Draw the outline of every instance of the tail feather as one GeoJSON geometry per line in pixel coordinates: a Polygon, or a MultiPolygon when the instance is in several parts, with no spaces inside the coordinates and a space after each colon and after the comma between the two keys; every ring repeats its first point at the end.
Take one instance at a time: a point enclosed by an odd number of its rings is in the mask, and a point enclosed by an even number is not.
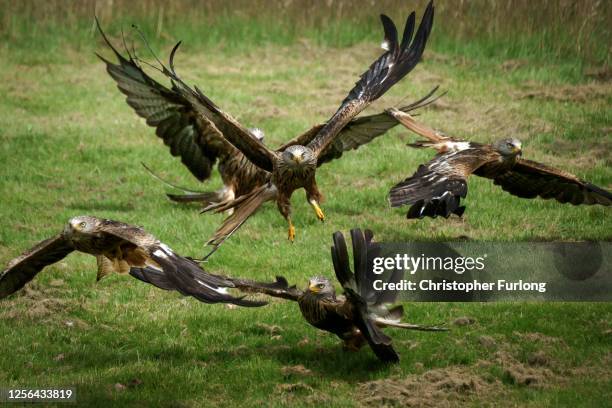
{"type": "Polygon", "coordinates": [[[418,149],[427,148],[436,148],[437,144],[433,142],[427,141],[417,141],[413,143],[407,143],[407,146],[418,149]]]}
{"type": "MultiPolygon", "coordinates": [[[[216,211],[223,211],[232,208],[234,209],[234,213],[225,219],[221,226],[216,230],[214,235],[206,244],[213,246],[212,250],[205,258],[207,258],[226,240],[241,227],[244,222],[260,208],[262,204],[275,198],[277,193],[275,185],[270,184],[266,184],[261,186],[244,196],[239,197],[231,202],[225,204],[222,210],[217,207],[216,211]]],[[[208,207],[205,211],[210,211],[208,207]]]]}
{"type": "Polygon", "coordinates": [[[343,234],[338,231],[333,234],[333,242],[334,244],[331,248],[331,252],[333,264],[336,276],[343,288],[357,289],[354,275],[350,269],[349,261],[349,257],[345,240],[343,234]]]}
{"type": "Polygon", "coordinates": [[[357,293],[349,288],[345,288],[345,293],[350,302],[355,306],[354,322],[360,330],[364,336],[372,350],[381,361],[391,363],[399,362],[399,357],[392,345],[392,339],[388,336],[380,329],[375,321],[369,315],[367,305],[364,299],[357,293]]]}
{"type": "Polygon", "coordinates": [[[377,326],[382,327],[388,327],[399,328],[408,330],[425,331],[449,331],[449,329],[445,327],[433,326],[425,326],[414,324],[398,322],[390,319],[380,318],[373,319],[377,325],[377,326]]]}
{"type": "Polygon", "coordinates": [[[385,362],[399,362],[399,357],[392,346],[392,339],[381,331],[369,314],[367,297],[368,293],[367,286],[367,245],[372,239],[372,234],[370,230],[365,234],[359,229],[352,229],[351,235],[353,250],[355,273],[350,270],[350,261],[345,240],[341,232],[337,232],[333,234],[332,258],[336,275],[342,285],[347,299],[354,306],[354,323],[360,330],[370,346],[379,359],[385,362]]]}
{"type": "Polygon", "coordinates": [[[368,292],[372,292],[367,287],[366,281],[367,283],[368,260],[367,245],[365,237],[361,229],[352,229],[350,232],[352,241],[354,265],[355,281],[360,294],[367,299],[368,292]]]}
{"type": "Polygon", "coordinates": [[[187,203],[195,202],[202,203],[207,206],[216,203],[223,201],[223,195],[222,191],[215,191],[213,192],[191,193],[180,194],[176,194],[168,193],[166,194],[169,199],[176,202],[187,203]]]}

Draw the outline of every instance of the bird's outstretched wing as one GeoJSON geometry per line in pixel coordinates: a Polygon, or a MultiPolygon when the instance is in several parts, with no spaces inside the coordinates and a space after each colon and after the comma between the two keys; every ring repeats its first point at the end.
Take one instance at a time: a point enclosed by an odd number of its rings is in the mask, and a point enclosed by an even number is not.
{"type": "Polygon", "coordinates": [[[397,184],[391,189],[388,198],[392,207],[397,207],[403,205],[412,205],[407,214],[407,218],[421,218],[427,216],[434,217],[441,216],[448,217],[451,213],[461,216],[465,208],[460,205],[460,199],[467,195],[467,178],[480,167],[496,158],[497,154],[486,146],[469,143],[463,150],[453,151],[439,155],[427,163],[419,166],[417,170],[412,176],[397,184]]]}
{"type": "Polygon", "coordinates": [[[380,97],[392,86],[400,80],[413,69],[420,60],[433,24],[434,9],[433,2],[430,1],[423,16],[421,23],[413,39],[413,33],[415,25],[415,12],[411,13],[407,20],[401,44],[398,40],[397,28],[391,19],[385,15],[381,15],[381,20],[384,28],[385,36],[383,47],[387,51],[373,63],[367,71],[362,74],[359,80],[336,112],[308,145],[315,153],[318,158],[335,139],[340,131],[358,114],[373,101],[380,97]]]}
{"type": "Polygon", "coordinates": [[[124,257],[131,267],[130,274],[138,279],[166,290],[175,290],[186,296],[191,296],[205,303],[231,303],[243,306],[264,306],[265,302],[252,301],[227,294],[227,288],[233,288],[232,282],[222,277],[210,274],[205,271],[195,262],[176,253],[169,247],[139,227],[111,220],[104,220],[100,227],[100,233],[110,235],[124,240],[126,244],[119,245],[124,252],[124,257]]]}
{"type": "Polygon", "coordinates": [[[74,250],[73,245],[60,234],[39,243],[18,257],[9,262],[6,268],[0,275],[0,300],[22,288],[25,284],[31,280],[45,267],[61,260],[74,250]]]}
{"type": "Polygon", "coordinates": [[[157,59],[160,66],[159,70],[172,81],[174,91],[183,98],[190,110],[200,120],[207,120],[219,131],[226,140],[239,150],[254,164],[264,170],[271,172],[276,153],[267,148],[259,138],[227,113],[223,111],[197,87],[191,88],[179,77],[174,68],[174,57],[181,43],[179,41],[171,51],[167,67],[157,59]]]}
{"type": "Polygon", "coordinates": [[[519,159],[512,169],[499,175],[494,178],[494,183],[511,194],[523,198],[534,198],[538,196],[544,199],[554,199],[562,203],[570,203],[574,205],[589,205],[598,204],[606,206],[612,205],[612,193],[604,189],[582,180],[573,174],[532,161],[524,159],[519,159]]]}
{"type": "MultiPolygon", "coordinates": [[[[384,134],[400,123],[392,115],[386,112],[360,117],[353,119],[342,129],[334,140],[318,157],[317,165],[320,166],[333,160],[341,157],[344,152],[356,149],[372,141],[376,138],[384,134]]],[[[282,151],[292,145],[308,145],[316,136],[325,124],[320,124],[313,127],[306,132],[302,134],[281,146],[277,151],[282,151]]],[[[433,96],[438,89],[437,86],[424,97],[408,105],[399,108],[399,112],[411,112],[429,105],[444,94],[433,96]]]]}
{"type": "Polygon", "coordinates": [[[126,58],[115,48],[102,30],[96,17],[96,22],[103,39],[116,56],[118,63],[114,63],[99,55],[98,56],[106,65],[106,70],[115,81],[119,90],[127,97],[126,101],[140,117],[144,118],[148,125],[156,128],[156,135],[162,139],[164,143],[170,147],[170,153],[174,156],[178,156],[185,165],[198,180],[203,181],[209,177],[216,160],[239,153],[232,145],[225,140],[215,125],[205,117],[199,116],[174,83],[170,89],[155,80],[144,71],[137,58],[125,47],[126,58]]]}

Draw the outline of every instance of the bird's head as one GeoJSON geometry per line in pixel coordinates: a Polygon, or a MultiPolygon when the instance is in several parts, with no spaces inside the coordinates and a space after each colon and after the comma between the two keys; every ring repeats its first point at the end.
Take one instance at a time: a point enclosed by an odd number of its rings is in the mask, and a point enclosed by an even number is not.
{"type": "Polygon", "coordinates": [[[335,298],[335,290],[333,286],[327,278],[320,276],[310,278],[308,286],[307,291],[319,297],[326,298],[335,298]]]}
{"type": "Polygon", "coordinates": [[[310,166],[316,163],[316,159],[312,150],[305,146],[299,145],[293,145],[288,147],[283,151],[282,156],[282,160],[288,167],[293,168],[297,168],[310,166]]]}
{"type": "Polygon", "coordinates": [[[495,142],[494,146],[497,151],[503,156],[507,157],[520,156],[522,152],[522,145],[521,141],[515,138],[507,138],[495,142]]]}
{"type": "Polygon", "coordinates": [[[71,235],[75,233],[85,233],[85,234],[93,232],[96,228],[100,220],[94,217],[90,216],[78,216],[70,219],[67,224],[64,230],[64,234],[71,235]]]}

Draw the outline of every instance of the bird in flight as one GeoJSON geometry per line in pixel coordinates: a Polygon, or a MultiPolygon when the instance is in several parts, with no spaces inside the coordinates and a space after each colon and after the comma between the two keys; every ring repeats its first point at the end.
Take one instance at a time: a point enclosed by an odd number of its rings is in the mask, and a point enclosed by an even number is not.
{"type": "Polygon", "coordinates": [[[186,296],[191,296],[205,303],[231,303],[242,306],[264,306],[266,302],[254,301],[228,295],[227,290],[235,286],[228,278],[207,273],[192,260],[181,256],[140,227],[116,221],[89,216],[77,216],[69,220],[62,232],[37,244],[32,248],[9,262],[6,268],[0,275],[0,299],[4,298],[20,289],[46,267],[61,260],[74,251],[95,255],[98,266],[98,279],[111,273],[128,273],[140,280],[165,290],[174,290],[186,296]]]}
{"type": "MultiPolygon", "coordinates": [[[[222,110],[197,87],[191,88],[178,76],[174,68],[174,57],[180,42],[171,51],[168,68],[158,60],[162,72],[172,81],[172,89],[165,88],[143,73],[136,57],[128,53],[128,58],[123,57],[113,48],[120,64],[113,64],[106,60],[107,69],[138,114],[146,118],[148,124],[157,128],[156,133],[170,146],[172,154],[179,155],[194,175],[202,180],[208,177],[216,159],[228,169],[222,194],[214,194],[207,211],[235,211],[217,231],[209,243],[217,246],[236,230],[266,201],[275,200],[279,210],[288,223],[288,239],[294,240],[295,230],[292,220],[290,199],[293,192],[301,188],[305,189],[308,203],[322,222],[325,217],[320,205],[322,197],[316,183],[315,174],[318,166],[341,156],[344,151],[355,149],[377,137],[396,124],[386,113],[355,119],[357,115],[413,69],[420,60],[433,24],[434,8],[430,1],[415,34],[415,12],[409,15],[400,44],[396,26],[388,16],[381,15],[385,36],[383,44],[385,51],[360,78],[336,112],[325,124],[316,126],[275,150],[269,149],[257,135],[222,110]]],[[[428,103],[422,100],[412,105],[412,109],[428,103]]]]}
{"type": "MultiPolygon", "coordinates": [[[[332,260],[336,276],[344,291],[344,295],[337,295],[331,281],[324,276],[316,276],[309,279],[307,288],[303,291],[293,286],[289,286],[285,278],[278,276],[275,284],[260,284],[249,281],[237,279],[231,279],[237,289],[246,293],[258,293],[294,301],[298,303],[302,315],[307,322],[318,329],[333,333],[341,339],[344,348],[351,351],[357,351],[367,343],[380,360],[386,362],[399,362],[399,357],[392,344],[392,339],[381,330],[387,327],[426,331],[447,331],[444,327],[424,326],[400,322],[404,312],[402,306],[389,307],[397,298],[398,291],[375,291],[372,284],[374,279],[381,279],[379,275],[372,274],[368,261],[372,259],[372,252],[377,251],[376,244],[372,241],[373,235],[369,230],[352,229],[351,234],[354,265],[354,273],[351,269],[347,246],[342,232],[333,233],[332,260]]],[[[387,282],[399,282],[403,277],[404,270],[396,269],[388,277],[387,282]]]]}
{"type": "Polygon", "coordinates": [[[585,181],[570,173],[533,161],[522,158],[522,146],[520,141],[514,138],[506,138],[491,144],[481,144],[446,136],[416,121],[411,115],[392,108],[390,113],[407,128],[425,139],[409,145],[416,148],[434,148],[438,154],[429,162],[420,166],[412,176],[397,184],[390,190],[389,200],[392,207],[411,205],[406,218],[417,218],[442,216],[448,218],[451,214],[462,215],[465,209],[460,202],[467,194],[467,179],[472,174],[490,179],[508,193],[523,198],[533,198],[554,199],[561,203],[570,203],[574,205],[612,205],[612,193],[602,188],[585,181]]]}

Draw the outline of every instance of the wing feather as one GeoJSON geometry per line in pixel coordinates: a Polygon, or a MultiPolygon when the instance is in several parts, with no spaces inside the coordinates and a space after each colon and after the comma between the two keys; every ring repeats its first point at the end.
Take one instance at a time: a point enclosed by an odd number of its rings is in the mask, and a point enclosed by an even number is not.
{"type": "Polygon", "coordinates": [[[98,56],[106,65],[107,72],[115,81],[119,90],[126,96],[126,101],[140,117],[144,118],[149,126],[156,127],[156,135],[162,139],[166,145],[170,146],[170,153],[176,157],[180,157],[182,162],[198,180],[203,181],[210,176],[211,170],[217,159],[222,158],[234,153],[235,149],[225,141],[217,128],[206,123],[207,119],[196,120],[195,111],[175,86],[170,89],[156,81],[146,73],[126,48],[127,59],[116,49],[105,35],[96,19],[99,30],[105,42],[115,55],[119,64],[113,63],[99,55],[98,56]]]}
{"type": "Polygon", "coordinates": [[[467,178],[481,166],[494,159],[490,151],[478,145],[473,145],[465,150],[455,151],[439,155],[426,164],[420,166],[412,176],[397,184],[391,189],[388,197],[392,207],[397,207],[403,205],[412,205],[407,215],[408,218],[421,218],[425,216],[435,217],[439,215],[446,217],[453,213],[460,216],[465,208],[460,205],[460,199],[467,195],[467,178]]]}
{"type": "MultiPolygon", "coordinates": [[[[361,117],[354,119],[350,122],[341,130],[337,136],[319,156],[317,164],[319,166],[341,157],[344,152],[357,149],[384,134],[395,126],[399,124],[396,118],[387,112],[383,112],[378,114],[361,117]]],[[[431,97],[439,87],[436,87],[423,98],[409,105],[399,108],[399,112],[411,112],[428,105],[434,102],[439,96],[431,97]]]]}
{"type": "MultiPolygon", "coordinates": [[[[157,278],[159,281],[184,295],[193,297],[204,303],[230,303],[246,307],[258,307],[267,304],[264,302],[247,300],[243,297],[235,297],[227,293],[227,289],[234,286],[232,282],[223,277],[210,274],[204,271],[196,262],[179,255],[161,246],[151,254],[151,258],[159,265],[166,279],[164,280],[157,278]]],[[[154,283],[153,272],[154,268],[138,270],[145,276],[147,282],[154,283]]],[[[138,277],[134,273],[133,276],[138,277]]]]}
{"type": "Polygon", "coordinates": [[[0,299],[4,298],[22,288],[25,284],[31,280],[45,267],[61,260],[74,250],[73,245],[60,234],[39,243],[32,248],[8,263],[7,267],[0,275],[0,299]]]}
{"type": "Polygon", "coordinates": [[[160,71],[172,81],[173,85],[173,89],[185,102],[189,108],[190,112],[194,114],[201,120],[210,122],[219,131],[223,138],[246,156],[254,164],[264,170],[271,172],[273,169],[273,164],[276,157],[276,153],[269,149],[249,130],[227,113],[223,111],[197,87],[191,88],[179,77],[174,68],[174,57],[181,43],[180,42],[175,45],[170,54],[169,61],[169,68],[160,63],[161,67],[160,71]]]}
{"type": "Polygon", "coordinates": [[[308,145],[315,153],[319,157],[335,139],[340,131],[360,112],[372,102],[380,97],[392,86],[400,80],[413,69],[420,60],[432,27],[434,11],[433,3],[430,1],[423,16],[421,23],[412,41],[412,32],[414,28],[414,11],[407,19],[402,45],[398,44],[397,30],[393,22],[389,17],[382,15],[381,19],[385,34],[384,48],[388,50],[372,64],[366,72],[362,74],[360,79],[342,103],[339,109],[318,133],[316,137],[308,145]]]}
{"type": "Polygon", "coordinates": [[[235,297],[226,293],[226,288],[233,288],[233,283],[227,278],[207,273],[195,262],[176,253],[166,245],[140,227],[112,220],[101,220],[99,232],[119,238],[137,247],[140,252],[146,255],[145,266],[132,264],[130,273],[133,277],[166,290],[174,290],[184,295],[193,297],[205,303],[232,303],[237,305],[250,307],[263,306],[265,302],[247,300],[242,297],[235,297]]]}
{"type": "Polygon", "coordinates": [[[554,199],[562,203],[570,203],[574,205],[589,205],[598,204],[606,206],[612,205],[612,193],[602,188],[582,180],[573,174],[526,159],[519,159],[512,169],[499,175],[494,178],[494,183],[511,194],[523,198],[534,198],[539,196],[544,199],[554,199]]]}
{"type": "MultiPolygon", "coordinates": [[[[376,138],[382,135],[400,123],[393,115],[388,112],[382,112],[377,114],[359,117],[351,120],[339,133],[334,142],[329,145],[319,156],[317,164],[319,166],[341,157],[344,152],[356,149],[372,141],[376,138]]],[[[325,124],[319,124],[281,146],[277,151],[282,151],[292,145],[308,145],[316,137],[318,132],[323,128],[325,124]]],[[[437,86],[422,98],[410,104],[396,109],[403,113],[411,112],[429,105],[445,94],[444,93],[433,96],[439,87],[437,86]]]]}

